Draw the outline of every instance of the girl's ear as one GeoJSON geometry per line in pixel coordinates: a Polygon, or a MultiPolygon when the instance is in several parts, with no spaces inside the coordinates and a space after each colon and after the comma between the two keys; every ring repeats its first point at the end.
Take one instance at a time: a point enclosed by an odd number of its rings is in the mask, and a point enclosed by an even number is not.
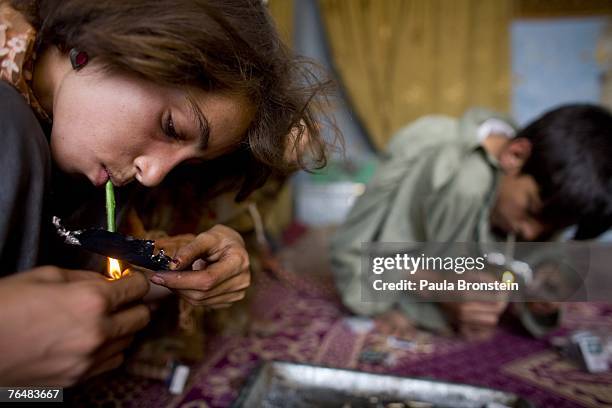
{"type": "Polygon", "coordinates": [[[81,51],[75,48],[72,48],[69,53],[69,57],[71,62],[72,67],[74,70],[78,70],[85,66],[88,62],[88,55],[85,51],[81,51]]]}
{"type": "Polygon", "coordinates": [[[501,152],[499,159],[500,166],[505,173],[509,175],[518,175],[531,153],[532,145],[530,141],[524,138],[518,138],[509,142],[505,148],[501,152]]]}

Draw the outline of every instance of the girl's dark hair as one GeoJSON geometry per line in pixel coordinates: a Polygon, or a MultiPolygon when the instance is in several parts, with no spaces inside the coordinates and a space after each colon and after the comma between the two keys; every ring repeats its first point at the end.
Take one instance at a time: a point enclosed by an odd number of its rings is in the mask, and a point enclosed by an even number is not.
{"type": "Polygon", "coordinates": [[[602,107],[584,104],[562,106],[547,113],[520,131],[516,136],[528,139],[532,145],[531,154],[522,169],[523,173],[533,176],[538,185],[544,206],[541,214],[551,222],[565,224],[578,223],[576,239],[592,238],[609,228],[612,218],[612,114],[602,107]]]}
{"type": "Polygon", "coordinates": [[[64,52],[74,48],[85,51],[106,70],[130,73],[159,84],[174,86],[194,86],[207,91],[223,91],[247,96],[255,108],[255,116],[247,132],[246,139],[235,156],[241,169],[237,182],[239,200],[264,183],[270,174],[286,174],[299,168],[320,167],[326,165],[326,145],[314,120],[326,102],[326,92],[330,82],[319,80],[314,65],[295,57],[281,41],[269,14],[259,0],[14,0],[12,5],[23,12],[38,31],[38,50],[53,44],[64,52]]]}

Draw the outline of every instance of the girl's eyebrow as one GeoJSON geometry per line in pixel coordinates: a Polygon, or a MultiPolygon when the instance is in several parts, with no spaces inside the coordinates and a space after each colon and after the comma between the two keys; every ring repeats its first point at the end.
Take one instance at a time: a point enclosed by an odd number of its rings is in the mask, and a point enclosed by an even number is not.
{"type": "Polygon", "coordinates": [[[190,108],[196,120],[198,127],[199,149],[203,151],[207,149],[209,141],[210,135],[210,129],[209,122],[193,98],[188,94],[186,97],[190,108]]]}

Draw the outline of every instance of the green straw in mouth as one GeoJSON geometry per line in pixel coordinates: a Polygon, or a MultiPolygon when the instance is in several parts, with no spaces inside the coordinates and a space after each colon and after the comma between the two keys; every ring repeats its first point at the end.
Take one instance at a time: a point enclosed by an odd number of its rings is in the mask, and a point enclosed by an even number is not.
{"type": "Polygon", "coordinates": [[[114,188],[112,183],[109,179],[106,184],[106,203],[107,225],[107,229],[112,232],[116,232],[115,213],[115,203],[114,188]]]}

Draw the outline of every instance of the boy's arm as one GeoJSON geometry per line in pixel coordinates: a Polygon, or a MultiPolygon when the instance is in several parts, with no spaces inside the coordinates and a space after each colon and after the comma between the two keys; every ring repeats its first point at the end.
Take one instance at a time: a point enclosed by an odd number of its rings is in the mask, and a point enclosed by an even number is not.
{"type": "MultiPolygon", "coordinates": [[[[464,187],[462,177],[458,177],[452,184],[441,190],[437,191],[422,201],[422,216],[419,220],[413,219],[414,224],[421,223],[426,231],[427,235],[426,241],[433,242],[467,242],[473,240],[473,234],[483,209],[485,198],[478,194],[473,194],[470,189],[464,187]]],[[[451,332],[451,321],[439,303],[417,301],[414,296],[406,294],[399,300],[399,308],[412,320],[418,325],[426,329],[438,332],[451,332]]]]}
{"type": "MultiPolygon", "coordinates": [[[[487,207],[494,191],[495,171],[485,159],[483,150],[477,149],[463,155],[451,146],[440,151],[436,159],[428,169],[427,174],[429,179],[427,183],[429,194],[412,198],[419,203],[419,211],[410,213],[410,224],[423,230],[422,241],[433,242],[474,242],[477,238],[477,231],[486,213],[487,207]]],[[[412,296],[404,295],[399,305],[402,311],[419,325],[430,330],[448,332],[450,328],[450,320],[437,302],[418,302],[412,296]]]]}
{"type": "Polygon", "coordinates": [[[369,315],[377,314],[390,310],[400,297],[383,302],[361,302],[361,265],[362,243],[383,242],[415,242],[422,241],[421,228],[416,225],[419,209],[412,210],[412,206],[418,206],[420,197],[431,193],[425,172],[428,165],[428,159],[442,142],[452,138],[452,133],[456,127],[455,121],[447,118],[430,117],[424,118],[401,130],[392,139],[387,153],[382,156],[381,161],[372,180],[368,183],[365,193],[359,197],[342,226],[336,232],[331,243],[331,263],[337,288],[345,305],[355,313],[369,315]]]}
{"type": "Polygon", "coordinates": [[[394,180],[393,175],[397,168],[379,170],[374,181],[385,180],[385,183],[371,183],[352,210],[347,220],[337,233],[332,243],[332,264],[337,285],[345,304],[356,313],[370,315],[384,312],[396,305],[410,317],[424,327],[436,330],[449,329],[445,317],[436,304],[420,302],[399,291],[395,297],[390,294],[387,301],[361,302],[361,242],[379,242],[470,241],[490,189],[492,179],[486,164],[466,163],[466,167],[458,169],[452,165],[442,169],[442,175],[436,165],[456,164],[458,153],[452,149],[423,153],[407,167],[392,189],[388,180],[394,180]],[[484,177],[478,174],[484,171],[484,177]]]}

